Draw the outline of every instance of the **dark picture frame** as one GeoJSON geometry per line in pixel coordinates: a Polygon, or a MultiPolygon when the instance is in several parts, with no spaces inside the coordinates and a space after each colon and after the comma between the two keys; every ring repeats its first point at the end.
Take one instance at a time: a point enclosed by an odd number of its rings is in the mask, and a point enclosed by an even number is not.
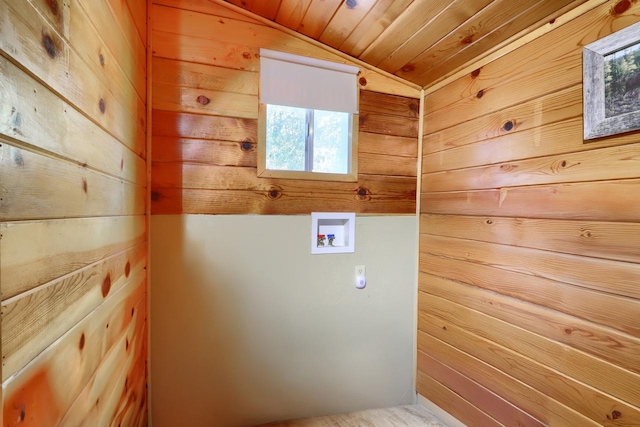
{"type": "Polygon", "coordinates": [[[584,139],[588,140],[640,129],[640,63],[635,62],[631,64],[629,58],[637,60],[636,56],[640,57],[640,22],[626,28],[585,46],[583,50],[583,84],[584,122],[584,139]]]}

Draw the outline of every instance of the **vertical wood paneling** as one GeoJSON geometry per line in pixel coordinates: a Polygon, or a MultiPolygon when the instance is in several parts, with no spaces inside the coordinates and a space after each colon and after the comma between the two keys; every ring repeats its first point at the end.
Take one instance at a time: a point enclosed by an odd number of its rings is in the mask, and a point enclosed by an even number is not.
{"type": "MultiPolygon", "coordinates": [[[[343,62],[341,58],[308,42],[256,21],[252,22],[236,16],[220,5],[160,0],[154,6],[154,36],[153,99],[153,131],[152,212],[157,214],[196,213],[221,214],[297,214],[329,210],[379,214],[413,214],[415,210],[419,99],[397,93],[400,83],[382,84],[375,72],[364,70],[360,78],[360,110],[358,160],[359,177],[356,183],[347,183],[261,178],[257,177],[256,143],[257,139],[259,61],[258,48],[263,47],[343,62]]],[[[286,2],[281,3],[276,20],[293,28],[298,27],[306,9],[318,6],[319,2],[286,2]]],[[[363,4],[352,10],[341,6],[342,14],[365,13],[367,5],[363,4]]]]}
{"type": "MultiPolygon", "coordinates": [[[[633,2],[608,2],[593,9],[426,96],[424,123],[420,243],[418,392],[441,403],[445,394],[463,396],[464,404],[447,406],[452,415],[465,419],[474,411],[498,417],[490,400],[469,392],[479,387],[509,402],[517,411],[549,425],[632,425],[640,423],[640,396],[637,391],[640,347],[638,275],[640,271],[640,213],[636,196],[640,180],[638,132],[613,136],[590,143],[582,139],[582,46],[640,20],[640,5],[633,2]]],[[[499,421],[505,425],[523,425],[517,412],[503,412],[499,421]]]]}
{"type": "Polygon", "coordinates": [[[0,0],[0,181],[0,252],[0,290],[2,294],[2,418],[4,426],[92,425],[146,426],[147,259],[145,215],[147,188],[145,152],[147,85],[146,58],[146,2],[126,0],[60,2],[40,0],[21,2],[0,0]]]}

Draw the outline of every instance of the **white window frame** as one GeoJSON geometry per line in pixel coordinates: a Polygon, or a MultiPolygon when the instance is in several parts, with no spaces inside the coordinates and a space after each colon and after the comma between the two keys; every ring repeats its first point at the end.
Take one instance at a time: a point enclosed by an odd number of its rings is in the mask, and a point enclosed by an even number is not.
{"type": "MultiPolygon", "coordinates": [[[[358,137],[359,115],[357,110],[359,97],[359,89],[356,79],[358,67],[273,51],[261,48],[261,67],[267,71],[260,76],[261,83],[258,128],[258,176],[262,177],[356,182],[358,177],[358,137]],[[277,170],[266,168],[266,139],[267,105],[281,105],[307,109],[307,126],[314,126],[308,111],[325,110],[349,113],[351,117],[349,133],[348,173],[332,173],[314,172],[310,170],[313,162],[313,153],[305,153],[305,171],[277,170]],[[263,58],[274,61],[277,66],[284,61],[285,73],[275,73],[266,67],[263,58]],[[274,81],[265,80],[265,75],[275,76],[274,81]],[[337,74],[337,80],[331,80],[331,71],[337,74]],[[338,87],[336,93],[332,93],[329,88],[338,87]],[[323,77],[329,69],[328,81],[323,77]],[[308,86],[311,81],[315,86],[308,86]],[[283,79],[277,80],[284,75],[283,79]]],[[[313,132],[307,132],[306,149],[312,148],[308,137],[313,138],[313,132]]],[[[271,67],[274,62],[266,64],[271,67]]]]}

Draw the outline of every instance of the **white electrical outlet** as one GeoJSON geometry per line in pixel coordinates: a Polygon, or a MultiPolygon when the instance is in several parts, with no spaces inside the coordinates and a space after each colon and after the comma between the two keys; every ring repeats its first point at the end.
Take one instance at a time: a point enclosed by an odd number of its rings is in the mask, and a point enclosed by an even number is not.
{"type": "Polygon", "coordinates": [[[366,275],[365,271],[365,267],[364,265],[360,265],[355,267],[355,275],[358,276],[364,276],[366,275]]]}

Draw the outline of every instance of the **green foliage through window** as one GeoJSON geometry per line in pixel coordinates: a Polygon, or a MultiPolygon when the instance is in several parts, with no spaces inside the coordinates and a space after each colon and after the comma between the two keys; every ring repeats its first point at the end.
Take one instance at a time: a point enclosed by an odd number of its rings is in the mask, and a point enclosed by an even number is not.
{"type": "Polygon", "coordinates": [[[347,113],[306,109],[274,105],[267,105],[266,116],[266,168],[272,170],[311,171],[311,172],[349,174],[350,156],[351,114],[347,113]]]}

